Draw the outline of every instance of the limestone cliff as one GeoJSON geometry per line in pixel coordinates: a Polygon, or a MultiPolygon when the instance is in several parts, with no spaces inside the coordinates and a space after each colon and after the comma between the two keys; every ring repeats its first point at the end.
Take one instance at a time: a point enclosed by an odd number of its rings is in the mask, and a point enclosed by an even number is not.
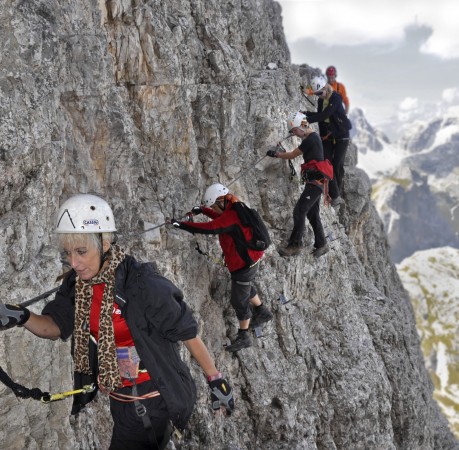
{"type": "MultiPolygon", "coordinates": [[[[229,183],[260,158],[268,147],[286,135],[285,120],[288,113],[307,106],[297,87],[309,78],[312,68],[291,66],[283,33],[280,6],[272,0],[109,0],[105,1],[57,0],[4,1],[0,13],[0,296],[4,302],[21,302],[55,286],[54,280],[61,268],[52,233],[55,212],[62,201],[76,192],[92,192],[107,198],[114,208],[123,245],[138,259],[156,261],[162,272],[181,287],[200,324],[201,334],[221,369],[234,386],[237,408],[231,419],[214,418],[208,407],[208,389],[197,365],[183,352],[197,380],[200,397],[180,449],[452,449],[458,446],[432,398],[432,385],[424,366],[411,307],[389,256],[386,234],[371,202],[369,178],[356,167],[355,148],[349,154],[345,184],[346,204],[339,213],[324,207],[321,212],[328,232],[334,239],[330,253],[316,261],[307,251],[295,259],[281,259],[274,248],[284,243],[292,224],[291,213],[302,186],[289,180],[288,165],[265,159],[231,186],[235,193],[260,211],[270,227],[275,245],[268,250],[257,283],[262,296],[275,312],[275,320],[253,347],[231,357],[221,348],[237,324],[229,305],[229,277],[226,270],[194,252],[196,241],[214,256],[220,256],[216,240],[161,227],[149,233],[131,235],[164,222],[166,216],[179,217],[199,202],[207,184],[217,181],[229,183]],[[282,293],[291,302],[284,305],[277,300],[282,293]]],[[[18,400],[9,389],[0,386],[0,449],[106,449],[111,427],[106,398],[100,397],[76,418],[69,418],[70,400],[47,405],[31,400],[18,400]]],[[[0,341],[0,365],[21,384],[55,393],[72,388],[69,343],[41,341],[22,329],[3,331],[0,341]]],[[[45,305],[43,300],[31,308],[37,312],[45,305]]]]}

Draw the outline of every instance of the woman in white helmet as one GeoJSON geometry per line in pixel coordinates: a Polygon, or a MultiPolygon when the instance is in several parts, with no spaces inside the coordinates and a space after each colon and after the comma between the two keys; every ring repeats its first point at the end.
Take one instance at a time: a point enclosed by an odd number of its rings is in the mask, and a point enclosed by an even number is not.
{"type": "Polygon", "coordinates": [[[352,126],[345,112],[342,98],[322,76],[316,76],[311,81],[312,88],[314,94],[319,96],[317,112],[306,111],[305,114],[309,123],[313,123],[318,122],[320,135],[323,142],[324,154],[325,159],[327,159],[333,164],[334,178],[330,183],[330,195],[332,199],[332,206],[337,206],[343,202],[341,195],[343,189],[344,167],[345,159],[350,137],[349,132],[352,126]]]}
{"type": "MultiPolygon", "coordinates": [[[[73,351],[76,390],[91,382],[110,395],[110,407],[114,423],[110,449],[163,449],[168,442],[172,429],[171,422],[180,429],[184,428],[192,412],[196,398],[196,388],[188,368],[181,359],[176,349],[176,342],[182,341],[204,371],[212,391],[211,398],[214,411],[224,407],[229,414],[234,407],[231,388],[218,371],[206,347],[197,335],[197,324],[185,302],[181,291],[169,281],[158,274],[153,263],[141,264],[114,243],[115,223],[112,210],[105,200],[89,194],[82,194],[69,198],[60,208],[55,225],[63,255],[72,269],[65,276],[55,299],[46,305],[40,316],[20,307],[4,304],[0,315],[8,317],[9,324],[2,323],[2,330],[18,324],[40,337],[51,339],[68,339],[73,333],[73,351]]],[[[94,395],[75,396],[72,414],[76,414],[91,399],[94,395]]]]}
{"type": "Polygon", "coordinates": [[[259,262],[264,254],[264,250],[258,250],[247,247],[246,242],[251,241],[252,231],[249,226],[243,226],[234,205],[240,202],[238,198],[229,192],[228,188],[217,182],[206,189],[203,200],[203,206],[193,208],[191,212],[196,215],[202,213],[213,220],[209,222],[180,222],[172,219],[171,224],[176,227],[193,233],[210,234],[218,234],[226,265],[231,275],[231,297],[230,302],[236,313],[239,323],[238,334],[224,350],[231,352],[235,352],[253,345],[249,331],[249,327],[256,327],[273,319],[273,314],[260,300],[253,282],[258,271],[259,262]]]}
{"type": "MultiPolygon", "coordinates": [[[[314,248],[313,255],[317,257],[321,256],[329,251],[329,247],[326,241],[320,217],[320,199],[324,189],[325,180],[323,174],[316,170],[311,169],[303,173],[303,178],[305,182],[305,186],[303,192],[297,202],[293,212],[294,226],[290,236],[286,247],[279,250],[280,256],[294,256],[301,252],[303,245],[303,237],[305,229],[305,221],[306,217],[311,225],[314,235],[314,248]]],[[[278,152],[274,150],[268,150],[266,155],[271,157],[290,160],[302,155],[305,164],[315,161],[320,162],[324,161],[324,157],[322,143],[320,138],[309,126],[305,115],[299,111],[293,114],[287,121],[288,131],[303,140],[297,148],[289,152],[278,152]]]]}

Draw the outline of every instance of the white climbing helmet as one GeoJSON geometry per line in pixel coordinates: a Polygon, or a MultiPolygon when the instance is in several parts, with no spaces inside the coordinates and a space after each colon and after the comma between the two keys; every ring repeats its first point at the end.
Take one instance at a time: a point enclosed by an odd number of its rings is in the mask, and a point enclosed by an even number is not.
{"type": "Polygon", "coordinates": [[[287,121],[287,126],[289,131],[290,131],[294,128],[300,127],[306,124],[307,124],[307,120],[306,115],[299,111],[294,113],[293,114],[287,121]]]}
{"type": "Polygon", "coordinates": [[[322,89],[327,83],[327,80],[321,75],[317,75],[319,76],[314,76],[311,81],[311,86],[313,91],[318,91],[322,89]]]}
{"type": "Polygon", "coordinates": [[[89,194],[78,194],[65,201],[61,206],[57,215],[55,232],[59,234],[64,233],[94,233],[115,232],[116,228],[112,210],[106,201],[97,196],[89,194]]]}
{"type": "Polygon", "coordinates": [[[219,183],[217,183],[208,187],[204,195],[203,202],[205,206],[209,207],[214,204],[217,198],[225,195],[229,193],[229,192],[228,188],[223,185],[219,183]]]}

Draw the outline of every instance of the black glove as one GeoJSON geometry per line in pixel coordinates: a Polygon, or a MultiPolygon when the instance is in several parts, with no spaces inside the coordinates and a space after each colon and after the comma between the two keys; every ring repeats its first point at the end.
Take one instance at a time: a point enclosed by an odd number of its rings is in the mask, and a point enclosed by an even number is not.
{"type": "Polygon", "coordinates": [[[278,157],[277,155],[277,151],[275,150],[271,149],[266,152],[266,155],[270,157],[276,158],[278,157]]]}
{"type": "Polygon", "coordinates": [[[24,324],[30,317],[30,311],[26,308],[18,305],[6,304],[0,303],[0,330],[6,330],[15,326],[19,326],[24,324]]]}
{"type": "Polygon", "coordinates": [[[219,378],[208,383],[211,390],[211,405],[214,412],[217,412],[222,406],[225,407],[227,415],[231,415],[231,414],[234,409],[234,399],[232,394],[232,390],[230,386],[225,379],[219,378]]]}
{"type": "Polygon", "coordinates": [[[180,222],[178,220],[174,219],[170,219],[170,224],[175,227],[178,228],[182,227],[181,226],[180,222]]]}
{"type": "Polygon", "coordinates": [[[202,214],[202,208],[200,206],[196,206],[192,208],[191,212],[193,215],[197,215],[202,214]]]}

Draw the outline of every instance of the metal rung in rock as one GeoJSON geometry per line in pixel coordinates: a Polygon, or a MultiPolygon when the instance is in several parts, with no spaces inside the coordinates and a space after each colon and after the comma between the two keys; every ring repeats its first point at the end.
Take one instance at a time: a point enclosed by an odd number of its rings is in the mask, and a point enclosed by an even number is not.
{"type": "Polygon", "coordinates": [[[261,327],[259,326],[255,327],[254,326],[254,331],[255,337],[257,337],[258,338],[263,336],[263,331],[261,327]]]}
{"type": "Polygon", "coordinates": [[[286,295],[280,294],[278,299],[281,305],[284,305],[290,302],[292,300],[287,300],[285,296],[286,295]]]}

